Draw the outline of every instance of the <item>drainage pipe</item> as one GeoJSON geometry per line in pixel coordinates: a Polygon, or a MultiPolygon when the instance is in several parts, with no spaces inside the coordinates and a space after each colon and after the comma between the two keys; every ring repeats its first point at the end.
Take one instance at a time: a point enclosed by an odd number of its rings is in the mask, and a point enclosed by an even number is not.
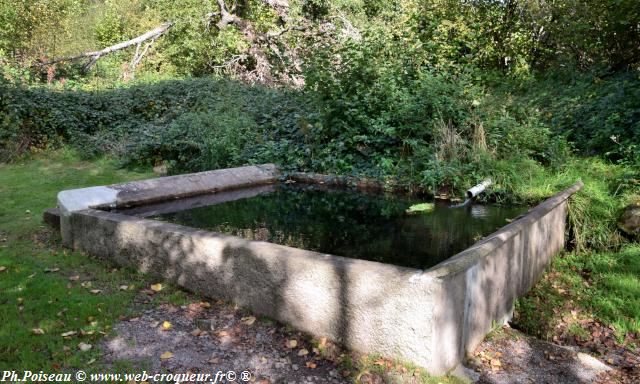
{"type": "Polygon", "coordinates": [[[466,191],[466,195],[468,199],[475,197],[481,193],[485,191],[485,189],[491,185],[492,183],[491,179],[486,179],[479,184],[473,187],[466,191]]]}
{"type": "Polygon", "coordinates": [[[491,179],[486,179],[479,184],[473,187],[466,191],[466,199],[464,202],[454,205],[450,206],[450,208],[459,208],[467,206],[472,200],[475,197],[486,190],[486,188],[492,184],[491,179]]]}

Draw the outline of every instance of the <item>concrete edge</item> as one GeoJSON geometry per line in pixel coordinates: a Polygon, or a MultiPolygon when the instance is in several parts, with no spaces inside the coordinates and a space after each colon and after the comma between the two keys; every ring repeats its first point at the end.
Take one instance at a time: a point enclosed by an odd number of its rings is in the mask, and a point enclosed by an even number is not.
{"type": "Polygon", "coordinates": [[[359,190],[366,191],[371,191],[398,190],[395,185],[376,180],[351,176],[341,176],[307,172],[293,172],[287,175],[287,179],[302,183],[317,184],[338,187],[353,187],[359,190]]]}
{"type": "Polygon", "coordinates": [[[431,293],[439,290],[440,282],[436,278],[424,276],[420,270],[322,253],[198,229],[181,225],[126,215],[118,212],[89,209],[72,213],[72,226],[78,233],[72,247],[166,279],[188,290],[208,296],[229,300],[256,313],[271,317],[315,336],[328,337],[355,351],[366,353],[378,352],[386,356],[397,356],[444,373],[436,360],[437,350],[425,351],[430,345],[434,330],[427,320],[433,317],[435,296],[431,293]],[[384,335],[395,334],[390,338],[384,335]]]}
{"type": "Polygon", "coordinates": [[[278,168],[273,164],[255,165],[185,174],[140,180],[103,186],[64,190],[57,194],[58,205],[63,215],[76,211],[92,208],[115,208],[133,202],[144,204],[157,201],[157,196],[150,193],[159,187],[168,191],[161,196],[165,200],[202,194],[229,189],[238,188],[263,182],[275,181],[278,174],[278,168]],[[251,171],[260,174],[261,178],[249,177],[245,180],[240,180],[246,173],[251,171]],[[219,181],[215,186],[206,182],[212,180],[219,181]],[[125,195],[127,200],[122,200],[125,195]]]}
{"type": "Polygon", "coordinates": [[[276,181],[279,173],[278,168],[273,164],[256,165],[224,169],[142,180],[104,186],[97,186],[77,189],[65,190],[58,193],[57,200],[61,215],[60,226],[62,241],[65,246],[71,246],[73,234],[69,224],[69,217],[74,212],[92,208],[111,209],[151,203],[159,201],[192,196],[254,185],[264,184],[276,181]]]}
{"type": "Polygon", "coordinates": [[[579,181],[570,187],[558,193],[539,204],[523,216],[499,229],[465,250],[438,264],[424,271],[425,274],[434,277],[440,277],[463,272],[474,265],[478,261],[488,256],[493,251],[505,243],[511,238],[515,236],[528,226],[543,217],[557,206],[565,201],[572,195],[581,189],[584,185],[582,181],[579,181]]]}

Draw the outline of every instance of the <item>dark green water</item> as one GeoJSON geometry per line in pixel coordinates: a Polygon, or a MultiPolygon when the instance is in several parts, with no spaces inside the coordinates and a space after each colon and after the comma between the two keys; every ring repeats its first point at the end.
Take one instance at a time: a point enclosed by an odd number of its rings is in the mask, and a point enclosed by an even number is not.
{"type": "Polygon", "coordinates": [[[272,192],[244,199],[153,216],[157,219],[207,230],[337,255],[424,269],[433,266],[470,246],[478,240],[507,224],[506,219],[514,218],[527,210],[523,207],[505,207],[478,205],[452,209],[445,203],[436,203],[435,209],[428,213],[408,214],[404,211],[412,205],[423,201],[412,198],[384,195],[364,194],[356,191],[328,189],[307,185],[280,185],[272,192]]]}

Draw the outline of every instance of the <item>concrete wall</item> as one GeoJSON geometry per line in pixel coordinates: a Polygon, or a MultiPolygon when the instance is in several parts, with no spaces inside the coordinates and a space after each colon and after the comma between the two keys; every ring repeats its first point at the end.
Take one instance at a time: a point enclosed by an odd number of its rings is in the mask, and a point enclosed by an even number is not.
{"type": "Polygon", "coordinates": [[[541,276],[552,257],[564,247],[565,227],[568,205],[568,198],[583,186],[580,182],[540,204],[523,217],[513,222],[464,251],[425,272],[425,276],[437,278],[440,287],[438,305],[434,310],[433,328],[442,330],[433,337],[434,347],[440,346],[444,354],[440,359],[438,370],[448,368],[456,361],[460,361],[480,343],[495,323],[502,323],[511,318],[515,300],[527,292],[541,276]]]}
{"type": "MultiPolygon", "coordinates": [[[[161,276],[190,290],[213,297],[231,300],[254,311],[290,324],[299,329],[318,336],[325,336],[340,342],[351,349],[397,357],[417,363],[437,375],[455,367],[485,336],[492,324],[510,316],[515,298],[527,291],[540,276],[551,257],[563,247],[568,197],[580,188],[580,183],[538,205],[524,216],[461,253],[426,271],[318,253],[264,242],[252,241],[167,223],[89,208],[74,210],[67,215],[70,246],[110,260],[161,276]]],[[[261,180],[272,180],[276,171],[270,168],[261,180]]],[[[171,189],[169,185],[160,185],[166,191],[171,189]]]]}

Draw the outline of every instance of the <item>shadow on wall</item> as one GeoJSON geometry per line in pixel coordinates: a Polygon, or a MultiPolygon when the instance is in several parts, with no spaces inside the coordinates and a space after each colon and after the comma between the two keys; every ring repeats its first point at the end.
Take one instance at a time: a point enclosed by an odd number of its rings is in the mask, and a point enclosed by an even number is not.
{"type": "MultiPolygon", "coordinates": [[[[114,231],[119,247],[106,246],[101,249],[121,249],[117,253],[103,255],[115,259],[118,263],[132,266],[144,273],[151,273],[178,284],[191,291],[211,297],[232,301],[255,312],[290,324],[304,331],[321,336],[338,335],[338,341],[346,345],[353,345],[349,315],[350,301],[350,285],[347,277],[348,259],[340,264],[322,263],[315,268],[310,268],[305,256],[290,255],[297,250],[260,242],[252,242],[226,235],[213,236],[209,233],[159,222],[149,222],[139,225],[139,219],[128,218],[116,224],[114,231]],[[323,286],[313,283],[321,281],[323,286]]],[[[370,292],[370,301],[363,305],[379,305],[384,299],[383,295],[370,292]]],[[[105,233],[96,235],[95,241],[105,241],[110,235],[105,233]]]]}

